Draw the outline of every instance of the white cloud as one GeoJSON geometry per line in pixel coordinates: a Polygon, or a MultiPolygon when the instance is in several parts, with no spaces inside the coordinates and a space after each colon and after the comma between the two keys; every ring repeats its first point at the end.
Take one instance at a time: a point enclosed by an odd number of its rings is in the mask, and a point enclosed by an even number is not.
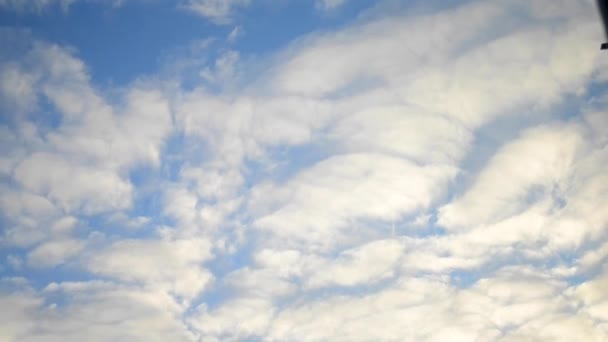
{"type": "Polygon", "coordinates": [[[111,277],[128,282],[133,282],[146,285],[156,289],[161,289],[178,296],[188,302],[201,292],[209,283],[213,277],[203,266],[204,262],[211,258],[211,246],[209,241],[192,239],[171,241],[167,240],[145,240],[126,240],[120,241],[97,253],[94,252],[86,263],[86,267],[93,273],[111,277]]]}
{"type": "Polygon", "coordinates": [[[2,211],[6,218],[12,222],[12,226],[8,226],[2,235],[2,240],[4,244],[10,245],[27,246],[43,240],[48,237],[48,231],[45,226],[40,227],[40,224],[51,224],[52,221],[60,216],[60,211],[45,197],[25,192],[18,192],[5,189],[0,196],[0,200],[2,211]]]}
{"type": "Polygon", "coordinates": [[[167,294],[152,288],[122,286],[106,282],[94,281],[90,282],[77,282],[51,283],[41,293],[49,297],[48,303],[38,296],[28,293],[22,293],[3,295],[0,299],[3,305],[8,305],[12,308],[10,316],[0,316],[0,333],[9,340],[34,341],[73,341],[85,339],[93,341],[115,340],[119,341],[134,340],[159,341],[174,339],[181,341],[195,341],[196,337],[180,319],[183,309],[167,294]],[[57,299],[65,299],[69,305],[53,302],[57,299]]]}
{"type": "Polygon", "coordinates": [[[577,302],[563,295],[564,285],[541,276],[518,270],[506,271],[483,280],[472,288],[460,290],[449,286],[439,280],[407,278],[401,280],[396,284],[378,292],[362,296],[337,296],[304,303],[282,311],[273,322],[269,330],[272,339],[284,339],[315,340],[324,339],[353,340],[377,340],[406,339],[432,341],[440,341],[448,338],[452,340],[521,340],[553,337],[562,340],[587,337],[597,341],[607,335],[594,328],[591,321],[583,317],[566,318],[563,313],[573,309],[577,302]],[[546,323],[546,328],[534,331],[531,327],[539,327],[546,323]],[[558,327],[560,322],[568,325],[568,329],[558,327]]]}
{"type": "Polygon", "coordinates": [[[426,112],[424,108],[411,106],[390,106],[384,107],[378,106],[353,113],[343,118],[337,122],[330,135],[342,149],[353,151],[363,151],[376,152],[397,155],[419,163],[436,163],[451,164],[459,161],[462,157],[471,140],[471,132],[453,120],[431,112],[426,112]]]}
{"type": "Polygon", "coordinates": [[[229,85],[229,82],[233,81],[236,77],[236,71],[239,60],[239,53],[235,51],[227,51],[216,59],[213,68],[207,67],[200,72],[200,75],[203,79],[211,84],[215,84],[223,86],[229,85]]]}
{"type": "Polygon", "coordinates": [[[241,7],[249,6],[250,0],[187,0],[182,3],[182,6],[195,13],[210,20],[211,21],[217,24],[228,24],[231,22],[234,11],[241,7]]]}
{"type": "Polygon", "coordinates": [[[203,336],[207,335],[210,340],[216,337],[236,340],[243,339],[249,336],[261,336],[267,328],[269,323],[272,318],[274,309],[272,303],[261,299],[238,299],[228,303],[217,310],[208,311],[204,308],[193,317],[192,325],[202,332],[203,336]]]}
{"type": "Polygon", "coordinates": [[[513,11],[525,11],[536,17],[535,10],[516,2],[478,3],[474,2],[452,11],[445,11],[425,17],[406,20],[399,18],[381,20],[334,34],[330,33],[309,39],[276,73],[276,86],[278,91],[314,96],[327,96],[346,91],[354,84],[381,84],[391,88],[393,96],[404,102],[416,104],[427,111],[446,114],[459,120],[467,125],[476,127],[498,115],[517,114],[516,108],[524,104],[532,103],[536,106],[546,106],[555,102],[563,92],[572,93],[580,91],[583,82],[590,77],[598,54],[583,46],[597,35],[596,28],[584,19],[592,9],[581,5],[586,11],[573,11],[562,31],[554,32],[545,27],[523,22],[516,28],[496,23],[517,21],[512,16],[513,11]],[[479,43],[464,51],[459,50],[467,41],[479,43]],[[584,55],[572,55],[571,50],[585,51],[584,55]],[[493,31],[499,36],[492,39],[486,35],[493,31]],[[357,56],[346,60],[339,56],[357,56]],[[563,47],[566,41],[571,48],[563,47]]]}
{"type": "MultiPolygon", "coordinates": [[[[219,100],[207,94],[192,92],[188,109],[182,110],[185,128],[213,143],[211,150],[222,155],[228,146],[245,159],[256,155],[255,150],[276,144],[306,144],[312,136],[330,154],[300,168],[284,182],[265,182],[252,187],[247,208],[264,239],[254,266],[243,267],[222,280],[234,287],[239,299],[203,312],[214,328],[200,327],[213,336],[266,336],[272,339],[374,339],[409,338],[415,340],[530,338],[544,336],[526,328],[526,320],[541,323],[544,316],[559,319],[562,311],[574,304],[563,297],[557,304],[550,301],[567,286],[558,280],[529,278],[530,287],[520,287],[508,277],[488,278],[468,290],[451,286],[447,275],[454,271],[478,272],[519,257],[525,260],[549,256],[569,248],[558,235],[587,230],[561,229],[552,234],[550,226],[561,223],[578,196],[568,190],[572,175],[587,154],[586,129],[578,123],[555,123],[525,131],[499,149],[479,174],[470,174],[473,186],[445,206],[468,220],[465,231],[449,230],[447,235],[399,239],[393,254],[362,253],[369,242],[390,233],[390,221],[412,214],[428,218],[427,209],[445,197],[444,191],[472,146],[477,130],[498,117],[515,117],[525,112],[547,120],[564,94],[580,94],[581,86],[594,71],[594,55],[586,55],[574,71],[569,69],[571,55],[557,48],[543,61],[536,62],[543,48],[538,43],[579,38],[574,44],[591,41],[591,28],[579,29],[570,22],[558,33],[535,25],[519,27],[513,35],[508,25],[496,29],[506,35],[495,39],[480,34],[502,18],[509,18],[509,10],[517,6],[535,16],[543,14],[524,5],[474,4],[425,19],[382,21],[332,34],[310,37],[287,52],[288,63],[276,67],[262,87],[281,108],[296,110],[304,97],[317,101],[309,113],[320,113],[314,126],[305,120],[294,122],[292,137],[302,132],[302,139],[270,140],[262,134],[253,146],[246,136],[265,123],[254,99],[219,100]],[[412,280],[408,285],[403,278],[359,298],[341,294],[337,287],[374,284],[402,274],[412,280]],[[264,312],[259,327],[241,330],[234,322],[244,318],[253,306],[264,312]],[[230,125],[198,114],[196,109],[228,114],[230,125]],[[487,210],[463,202],[477,191],[487,210]],[[390,306],[416,293],[418,302],[394,308],[390,306]],[[277,314],[268,303],[268,296],[279,302],[290,298],[277,314]],[[412,41],[416,52],[400,50],[395,41],[412,41]],[[337,294],[317,299],[310,291],[325,288],[337,294]],[[509,287],[521,301],[494,295],[509,287]],[[478,216],[464,215],[464,207],[481,212],[478,216]],[[464,41],[475,41],[471,49],[461,49],[464,41]],[[407,40],[389,32],[401,29],[407,40]],[[430,176],[422,170],[442,170],[430,176]],[[568,201],[561,214],[559,201],[568,201]],[[295,289],[288,284],[310,284],[295,289]],[[408,321],[415,329],[404,327],[402,321],[408,321]],[[297,100],[279,102],[281,96],[297,100]]],[[[596,333],[585,319],[564,320],[572,327],[571,335],[592,336],[596,333]]],[[[588,12],[578,10],[556,13],[578,23],[588,12]]],[[[449,227],[445,210],[439,213],[439,223],[449,227]]],[[[552,336],[558,328],[554,326],[542,334],[552,336]]],[[[558,274],[558,266],[547,273],[558,274]]]]}
{"type": "Polygon", "coordinates": [[[181,174],[184,180],[195,182],[197,186],[196,188],[197,192],[201,197],[211,199],[226,199],[234,196],[238,191],[242,185],[244,180],[239,170],[230,169],[219,169],[200,167],[186,167],[182,170],[181,174]]]}
{"type": "Polygon", "coordinates": [[[11,244],[21,245],[34,243],[46,238],[52,239],[52,230],[44,228],[64,214],[76,215],[93,215],[131,208],[134,191],[128,177],[129,170],[145,163],[157,167],[160,163],[160,151],[171,128],[171,114],[166,96],[149,85],[135,86],[125,91],[123,104],[110,105],[92,85],[84,63],[73,56],[68,49],[34,40],[22,60],[11,62],[23,73],[23,77],[32,80],[21,108],[26,114],[15,117],[14,134],[8,137],[6,148],[6,174],[13,179],[13,187],[5,191],[3,211],[13,223],[13,227],[4,232],[3,240],[11,244]],[[54,106],[59,116],[58,123],[51,125],[35,125],[25,119],[34,115],[39,115],[38,102],[44,98],[54,106]]]}
{"type": "Polygon", "coordinates": [[[67,216],[57,220],[52,226],[52,230],[58,233],[64,232],[68,232],[72,230],[78,222],[78,221],[75,217],[71,216],[67,216]]]}
{"type": "Polygon", "coordinates": [[[0,95],[2,99],[3,107],[9,106],[6,110],[26,111],[32,109],[36,102],[35,99],[35,76],[24,72],[20,69],[18,65],[8,64],[0,66],[0,95]]]}
{"type": "Polygon", "coordinates": [[[347,239],[347,235],[357,230],[356,219],[390,221],[426,208],[442,194],[441,190],[455,174],[455,168],[440,165],[421,167],[401,159],[379,154],[349,154],[331,157],[302,172],[287,184],[285,191],[279,186],[274,189],[261,188],[259,196],[254,197],[255,203],[259,201],[281,203],[269,213],[262,213],[254,225],[260,229],[271,231],[280,238],[281,243],[305,242],[313,248],[331,248],[347,239]],[[280,196],[277,200],[272,196],[280,196]]]}
{"type": "MultiPolygon", "coordinates": [[[[0,288],[0,302],[13,312],[0,311],[0,331],[13,340],[82,340],[84,335],[101,340],[423,340],[605,340],[608,336],[607,298],[601,291],[606,282],[608,205],[605,100],[586,93],[604,65],[595,49],[598,32],[590,20],[593,8],[589,1],[519,1],[469,2],[419,15],[396,12],[387,17],[379,13],[342,28],[311,34],[257,62],[237,51],[226,51],[207,67],[200,67],[201,83],[184,90],[176,79],[165,83],[144,78],[116,91],[112,101],[92,83],[85,65],[66,48],[40,43],[1,72],[2,97],[22,96],[10,105],[19,110],[14,126],[2,126],[1,209],[9,227],[3,231],[2,244],[21,250],[7,259],[15,272],[57,267],[58,272],[78,270],[91,281],[50,283],[43,291],[22,282],[0,288]],[[61,119],[56,126],[27,122],[28,115],[37,115],[38,101],[48,101],[61,119]],[[149,167],[150,189],[140,188],[133,170],[149,167]],[[145,222],[139,230],[115,229],[128,223],[145,222]],[[482,136],[490,134],[493,143],[486,147],[482,136]]],[[[249,2],[188,1],[181,4],[217,23],[229,23],[235,12],[249,2]]]]}
{"type": "Polygon", "coordinates": [[[296,46],[288,61],[276,71],[276,86],[278,91],[316,96],[324,96],[348,87],[353,82],[361,83],[367,81],[386,82],[399,79],[405,75],[416,75],[416,70],[424,70],[429,62],[444,62],[449,59],[451,50],[458,48],[463,41],[477,35],[480,29],[492,23],[492,19],[501,13],[498,5],[479,4],[477,3],[457,10],[410,20],[395,18],[373,21],[367,24],[346,29],[340,32],[314,36],[300,46],[296,46]],[[346,55],[357,57],[346,59],[340,57],[346,55]]]}
{"type": "Polygon", "coordinates": [[[36,193],[42,194],[46,193],[49,199],[55,202],[61,208],[69,212],[81,211],[87,214],[91,214],[108,211],[114,209],[122,209],[130,206],[132,186],[113,172],[90,167],[85,167],[66,161],[61,156],[42,153],[35,153],[18,165],[15,171],[15,178],[26,188],[36,193]]]}
{"type": "Polygon", "coordinates": [[[439,224],[451,229],[470,229],[482,223],[488,224],[512,215],[530,205],[528,197],[534,196],[537,191],[539,196],[550,193],[562,183],[568,175],[578,150],[582,148],[582,139],[581,134],[577,126],[555,126],[535,128],[523,133],[522,137],[511,142],[499,150],[476,178],[472,186],[463,196],[440,209],[439,224]]]}
{"type": "Polygon", "coordinates": [[[7,341],[16,341],[20,336],[24,336],[35,324],[30,313],[38,307],[44,301],[40,298],[36,298],[28,294],[15,293],[11,294],[0,294],[0,303],[3,308],[11,308],[11,310],[0,310],[0,338],[1,338],[7,341]]]}
{"type": "Polygon", "coordinates": [[[61,264],[70,258],[80,253],[85,248],[85,242],[73,239],[66,239],[62,240],[52,241],[45,242],[38,246],[28,253],[27,262],[30,266],[44,268],[61,264]]]}

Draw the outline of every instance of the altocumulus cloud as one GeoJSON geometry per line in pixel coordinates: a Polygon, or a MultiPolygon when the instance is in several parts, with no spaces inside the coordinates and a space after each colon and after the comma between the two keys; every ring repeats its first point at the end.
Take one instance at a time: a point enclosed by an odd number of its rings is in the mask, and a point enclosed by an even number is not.
{"type": "MultiPolygon", "coordinates": [[[[249,21],[250,16],[294,10],[288,2],[191,0],[177,3],[173,15],[193,16],[217,35],[168,55],[156,73],[135,76],[126,84],[105,82],[77,48],[29,28],[2,26],[0,38],[8,49],[0,54],[0,258],[0,339],[7,341],[200,341],[233,340],[301,341],[495,341],[607,341],[608,332],[608,57],[597,49],[603,36],[593,0],[509,0],[406,4],[390,1],[363,8],[350,1],[309,1],[308,33],[297,32],[282,44],[266,44],[249,21]],[[241,32],[239,40],[227,37],[233,26],[241,32]],[[258,51],[240,40],[266,46],[258,51]]],[[[104,7],[94,1],[8,1],[0,1],[3,18],[54,15],[71,17],[87,6],[104,7]],[[68,9],[58,14],[47,9],[59,6],[68,9]]],[[[105,11],[126,11],[131,1],[121,1],[105,11]]],[[[143,8],[158,4],[134,1],[143,8]]]]}

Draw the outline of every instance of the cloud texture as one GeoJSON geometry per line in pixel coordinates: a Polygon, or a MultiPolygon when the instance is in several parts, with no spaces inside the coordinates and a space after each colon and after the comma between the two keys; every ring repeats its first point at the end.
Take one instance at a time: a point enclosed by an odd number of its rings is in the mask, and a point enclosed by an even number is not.
{"type": "MultiPolygon", "coordinates": [[[[187,85],[180,75],[145,76],[116,89],[96,85],[85,62],[70,48],[27,35],[16,56],[6,55],[0,61],[0,184],[1,232],[0,339],[11,341],[203,341],[226,340],[311,341],[411,341],[605,341],[608,337],[608,116],[608,58],[596,49],[602,33],[592,0],[468,1],[444,8],[436,2],[410,10],[387,11],[382,5],[342,27],[312,32],[267,55],[251,58],[229,47],[197,71],[196,83],[187,85]]],[[[246,1],[191,1],[181,4],[218,24],[230,23],[232,10],[250,4],[246,1]]],[[[342,1],[320,1],[315,5],[338,11],[342,1]]],[[[2,39],[18,33],[6,28],[2,39]]]]}

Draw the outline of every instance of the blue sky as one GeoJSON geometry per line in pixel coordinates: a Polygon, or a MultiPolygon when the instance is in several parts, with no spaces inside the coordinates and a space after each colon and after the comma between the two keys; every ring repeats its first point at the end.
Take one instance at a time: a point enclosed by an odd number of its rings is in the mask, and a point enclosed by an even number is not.
{"type": "Polygon", "coordinates": [[[231,340],[298,341],[338,340],[493,341],[605,341],[608,337],[608,171],[607,55],[598,49],[604,37],[593,0],[402,1],[308,0],[187,0],[170,2],[153,0],[0,0],[0,187],[0,339],[10,341],[208,341],[231,340]]]}
{"type": "MultiPolygon", "coordinates": [[[[320,13],[314,2],[302,1],[275,3],[264,1],[250,4],[245,11],[230,14],[236,16],[232,24],[218,25],[206,20],[201,20],[200,16],[172,2],[162,1],[128,1],[112,6],[109,2],[93,1],[77,1],[66,8],[58,1],[52,1],[42,9],[23,9],[16,13],[15,6],[4,6],[0,11],[0,21],[6,26],[31,31],[36,37],[75,49],[77,56],[86,62],[93,80],[104,85],[122,86],[144,75],[154,75],[166,63],[171,63],[178,53],[184,53],[193,42],[210,39],[225,40],[235,28],[240,32],[247,32],[231,43],[231,47],[249,55],[262,55],[270,53],[301,35],[317,30],[339,27],[355,19],[371,2],[367,1],[345,4],[340,10],[329,13],[320,13]]],[[[206,53],[214,54],[214,49],[206,53]]]]}

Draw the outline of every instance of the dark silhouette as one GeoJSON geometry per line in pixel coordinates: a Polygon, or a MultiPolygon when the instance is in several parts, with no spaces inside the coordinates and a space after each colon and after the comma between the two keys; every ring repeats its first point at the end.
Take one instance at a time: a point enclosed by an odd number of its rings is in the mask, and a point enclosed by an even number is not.
{"type": "MultiPolygon", "coordinates": [[[[597,0],[599,10],[602,18],[604,29],[607,38],[608,40],[608,0],[597,0]]],[[[608,50],[608,42],[601,44],[601,49],[604,50],[608,50]]]]}

